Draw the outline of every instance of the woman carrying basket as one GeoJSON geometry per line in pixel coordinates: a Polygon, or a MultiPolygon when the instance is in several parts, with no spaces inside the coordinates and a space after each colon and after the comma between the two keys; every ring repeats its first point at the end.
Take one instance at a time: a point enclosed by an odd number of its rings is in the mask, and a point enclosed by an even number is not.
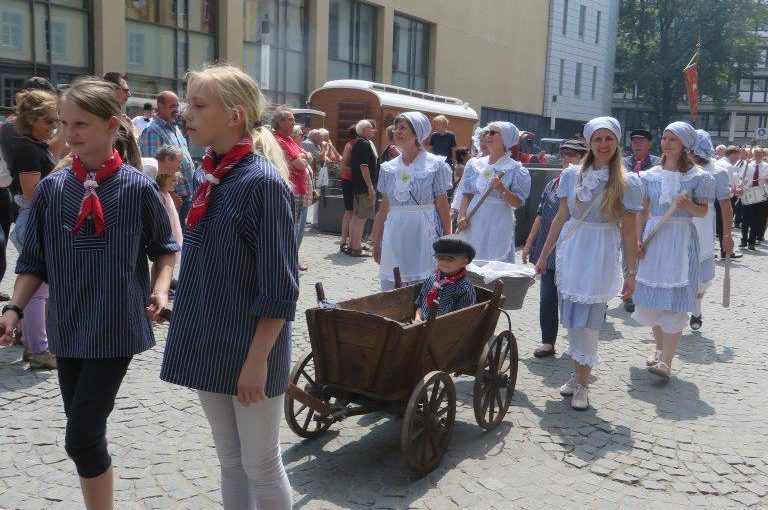
{"type": "MultiPolygon", "coordinates": [[[[684,328],[688,319],[687,314],[695,309],[700,276],[699,240],[691,218],[707,216],[708,203],[714,200],[714,180],[708,173],[693,165],[688,158],[697,140],[696,130],[686,122],[674,122],[665,128],[661,142],[663,154],[661,164],[640,174],[645,194],[642,222],[643,234],[639,254],[641,259],[637,271],[637,286],[633,299],[637,308],[632,317],[641,324],[651,326],[657,349],[647,360],[650,372],[663,378],[669,379],[671,366],[684,328]]],[[[712,250],[712,244],[705,249],[712,250]]]]}
{"type": "Polygon", "coordinates": [[[447,193],[452,186],[452,170],[443,157],[428,153],[422,145],[429,136],[432,127],[427,117],[419,112],[407,112],[395,117],[394,141],[402,152],[399,156],[381,165],[377,189],[383,196],[379,211],[376,216],[371,237],[374,242],[374,260],[380,264],[379,274],[382,290],[390,290],[394,288],[393,268],[399,266],[403,282],[410,283],[422,281],[434,273],[436,267],[431,244],[442,235],[451,233],[450,210],[447,193]]]}
{"type": "Polygon", "coordinates": [[[515,208],[522,207],[530,193],[531,179],[527,169],[509,156],[509,150],[519,143],[519,130],[514,124],[507,122],[493,122],[487,126],[486,130],[488,156],[471,160],[464,169],[466,174],[457,228],[459,236],[475,247],[477,260],[514,262],[515,252],[515,208]]]}
{"type": "Polygon", "coordinates": [[[598,117],[585,124],[584,135],[589,144],[589,152],[579,167],[571,166],[562,172],[557,193],[560,198],[560,205],[535,268],[538,274],[545,274],[548,257],[557,242],[556,277],[560,300],[560,323],[568,329],[569,346],[565,352],[573,359],[575,374],[559,389],[562,396],[572,396],[572,408],[585,411],[589,406],[588,387],[591,369],[601,361],[598,352],[598,333],[604,321],[606,303],[620,291],[623,296],[631,296],[634,289],[636,272],[630,270],[625,274],[622,289],[620,246],[622,239],[629,269],[636,267],[637,240],[636,215],[642,208],[642,186],[637,176],[627,174],[623,167],[618,141],[622,135],[618,120],[610,117],[598,117]]]}

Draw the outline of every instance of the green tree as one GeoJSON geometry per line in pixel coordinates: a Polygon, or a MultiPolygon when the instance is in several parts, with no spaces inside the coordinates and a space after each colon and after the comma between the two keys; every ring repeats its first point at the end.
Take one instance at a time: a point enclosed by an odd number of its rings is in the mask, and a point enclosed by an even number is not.
{"type": "Polygon", "coordinates": [[[711,101],[719,111],[725,103],[737,99],[735,85],[740,77],[749,75],[757,63],[762,40],[756,29],[765,29],[768,19],[768,3],[764,0],[621,0],[618,29],[616,86],[618,90],[636,91],[639,104],[651,108],[651,128],[658,129],[679,118],[678,105],[684,99],[685,89],[682,71],[694,53],[697,41],[701,41],[698,84],[700,101],[711,101]]]}

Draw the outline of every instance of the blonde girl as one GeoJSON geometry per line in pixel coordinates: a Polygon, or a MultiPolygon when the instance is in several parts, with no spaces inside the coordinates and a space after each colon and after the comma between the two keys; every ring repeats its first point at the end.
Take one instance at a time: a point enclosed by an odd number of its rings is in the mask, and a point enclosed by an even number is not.
{"type": "Polygon", "coordinates": [[[39,181],[32,201],[22,251],[17,263],[14,295],[0,317],[0,345],[7,345],[31,297],[44,281],[50,288],[48,335],[51,350],[57,357],[60,389],[67,419],[65,449],[77,467],[85,506],[89,510],[113,509],[113,473],[106,437],[107,419],[113,409],[115,398],[133,355],[143,352],[155,345],[149,318],[157,321],[167,301],[177,245],[173,238],[155,184],[134,168],[123,163],[113,145],[122,114],[114,85],[97,78],[86,78],[77,81],[61,95],[58,113],[64,135],[73,153],[72,165],[39,181]],[[147,258],[154,261],[150,279],[147,258]]]}
{"type": "Polygon", "coordinates": [[[251,77],[235,67],[220,65],[187,74],[187,131],[194,145],[207,147],[202,166],[195,174],[196,189],[185,232],[180,276],[175,298],[174,317],[170,327],[161,372],[162,380],[196,389],[210,425],[221,468],[221,487],[224,509],[288,510],[291,506],[291,489],[281,460],[279,430],[282,419],[283,396],[287,386],[291,360],[290,333],[298,296],[297,246],[293,228],[292,206],[293,198],[281,149],[268,129],[259,122],[266,105],[264,97],[251,77]]]}
{"type": "Polygon", "coordinates": [[[538,274],[545,274],[548,256],[557,241],[556,264],[556,278],[560,301],[560,323],[568,329],[569,346],[566,351],[574,361],[574,374],[560,389],[561,396],[572,397],[571,406],[577,410],[585,410],[589,407],[588,388],[592,368],[601,362],[598,353],[598,333],[604,321],[606,303],[621,291],[621,296],[631,296],[634,289],[637,245],[636,214],[641,210],[642,188],[637,175],[628,175],[624,169],[618,144],[621,137],[621,129],[617,120],[610,117],[598,117],[585,124],[584,134],[589,146],[589,152],[579,166],[573,165],[563,171],[557,193],[560,198],[560,205],[535,268],[538,274]],[[625,273],[622,288],[620,248],[622,243],[630,271],[625,273]]]}

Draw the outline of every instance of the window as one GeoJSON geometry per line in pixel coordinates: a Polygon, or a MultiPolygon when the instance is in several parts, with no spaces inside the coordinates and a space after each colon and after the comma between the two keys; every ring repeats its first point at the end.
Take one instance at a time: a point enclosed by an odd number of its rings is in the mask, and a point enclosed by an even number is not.
{"type": "Polygon", "coordinates": [[[0,46],[11,49],[22,50],[22,17],[21,13],[5,11],[0,14],[0,46]]]}
{"type": "Polygon", "coordinates": [[[735,138],[752,138],[754,135],[754,131],[758,128],[768,126],[768,115],[754,114],[737,114],[735,121],[735,138]]]}
{"type": "Polygon", "coordinates": [[[587,9],[586,5],[581,5],[580,8],[579,25],[579,29],[578,33],[580,38],[584,39],[586,23],[587,9]]]}
{"type": "Polygon", "coordinates": [[[747,103],[764,103],[768,102],[766,96],[766,78],[749,78],[740,80],[738,94],[740,101],[747,103]]]}
{"type": "Polygon", "coordinates": [[[760,50],[757,67],[768,68],[768,48],[761,48],[760,50]]]}
{"type": "Polygon", "coordinates": [[[0,91],[3,91],[0,95],[0,107],[8,108],[9,109],[14,108],[15,104],[15,96],[21,90],[26,79],[26,76],[10,75],[3,75],[0,81],[0,91]]]}
{"type": "Polygon", "coordinates": [[[566,35],[567,33],[568,10],[569,6],[569,0],[564,0],[563,9],[562,35],[566,35]]]}
{"type": "Polygon", "coordinates": [[[429,35],[429,26],[421,22],[398,15],[394,16],[392,84],[408,88],[426,91],[428,79],[429,35]]]}
{"type": "Polygon", "coordinates": [[[601,11],[597,11],[596,23],[595,44],[599,44],[600,40],[601,18],[601,11]]]}
{"type": "Polygon", "coordinates": [[[593,100],[596,98],[596,94],[597,72],[597,66],[593,66],[592,80],[591,93],[591,97],[593,100]]]}
{"type": "Polygon", "coordinates": [[[574,91],[575,97],[579,97],[581,93],[581,86],[582,68],[582,64],[577,62],[576,67],[575,84],[574,91]]]}
{"type": "Polygon", "coordinates": [[[304,105],[307,94],[308,36],[308,11],[307,0],[246,0],[244,4],[244,37],[243,69],[259,83],[265,96],[273,103],[287,104],[291,106],[304,105]]]}
{"type": "Polygon", "coordinates": [[[563,95],[564,81],[565,64],[565,60],[564,59],[560,59],[559,79],[558,88],[558,95],[563,95]]]}
{"type": "Polygon", "coordinates": [[[127,58],[127,62],[129,66],[143,67],[145,61],[144,57],[145,43],[145,34],[130,32],[128,35],[127,58]]]}
{"type": "Polygon", "coordinates": [[[163,90],[171,90],[183,96],[184,76],[188,69],[196,69],[216,59],[216,47],[214,34],[216,26],[216,2],[209,0],[125,0],[126,19],[126,69],[129,86],[137,96],[152,96],[163,90]]]}
{"type": "Polygon", "coordinates": [[[374,80],[374,74],[376,35],[375,31],[376,23],[376,7],[353,0],[331,0],[330,6],[329,29],[329,55],[328,76],[329,80],[351,78],[367,80],[374,80]]]}
{"type": "Polygon", "coordinates": [[[59,59],[66,59],[67,53],[67,27],[65,22],[61,21],[50,21],[50,49],[52,58],[59,59]]]}

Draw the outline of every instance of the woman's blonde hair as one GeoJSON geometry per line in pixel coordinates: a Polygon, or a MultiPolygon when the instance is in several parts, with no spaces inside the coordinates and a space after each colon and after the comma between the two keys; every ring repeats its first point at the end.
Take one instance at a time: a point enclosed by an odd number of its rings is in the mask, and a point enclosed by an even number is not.
{"type": "Polygon", "coordinates": [[[290,183],[288,167],[285,162],[283,152],[271,132],[269,127],[262,125],[261,118],[267,106],[267,102],[254,80],[240,69],[226,64],[218,64],[206,67],[201,70],[188,72],[186,76],[187,87],[188,91],[194,87],[208,87],[219,99],[224,106],[228,108],[242,107],[245,115],[245,126],[252,136],[254,151],[259,152],[275,166],[286,183],[290,183]]]}
{"type": "Polygon", "coordinates": [[[121,107],[117,97],[117,87],[111,83],[100,78],[87,76],[89,77],[80,78],[73,82],[71,86],[65,90],[61,97],[61,100],[68,100],[74,104],[79,108],[88,112],[104,120],[108,120],[112,117],[121,118],[121,107]]]}
{"type": "Polygon", "coordinates": [[[15,124],[16,128],[20,133],[30,135],[35,122],[40,119],[56,113],[58,104],[58,99],[56,95],[47,91],[34,89],[19,92],[16,96],[16,116],[15,124]]]}
{"type": "MultiPolygon", "coordinates": [[[[623,214],[623,198],[627,185],[627,174],[623,164],[621,149],[618,146],[609,163],[609,176],[608,181],[601,205],[601,218],[605,220],[611,220],[615,221],[620,220],[623,214]]],[[[587,169],[591,167],[595,160],[594,152],[590,149],[586,156],[582,159],[579,176],[579,180],[581,181],[587,169]]]]}
{"type": "MultiPolygon", "coordinates": [[[[682,174],[687,173],[695,164],[689,159],[687,151],[683,148],[681,152],[680,156],[677,162],[676,161],[675,166],[682,174]]],[[[664,166],[667,162],[667,156],[664,154],[662,154],[661,161],[661,165],[664,166]]]]}

